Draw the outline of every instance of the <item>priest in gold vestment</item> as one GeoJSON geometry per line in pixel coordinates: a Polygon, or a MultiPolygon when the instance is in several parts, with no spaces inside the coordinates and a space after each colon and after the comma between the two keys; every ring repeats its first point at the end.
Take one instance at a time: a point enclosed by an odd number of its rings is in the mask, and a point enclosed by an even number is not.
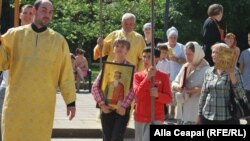
{"type": "Polygon", "coordinates": [[[9,29],[5,34],[1,36],[0,59],[0,70],[9,70],[9,78],[3,107],[2,128],[2,137],[3,141],[50,141],[53,126],[56,98],[56,90],[59,86],[62,95],[67,106],[67,114],[70,120],[75,116],[75,104],[76,98],[73,73],[69,52],[68,44],[63,36],[51,29],[47,27],[52,18],[53,12],[53,4],[48,0],[37,0],[34,5],[35,16],[32,24],[9,29]]]}

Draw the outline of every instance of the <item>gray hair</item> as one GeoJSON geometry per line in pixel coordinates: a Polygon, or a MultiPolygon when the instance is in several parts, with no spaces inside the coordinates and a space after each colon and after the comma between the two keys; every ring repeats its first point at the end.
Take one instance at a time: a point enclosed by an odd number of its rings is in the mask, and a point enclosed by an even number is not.
{"type": "Polygon", "coordinates": [[[136,18],[134,14],[130,13],[125,13],[122,17],[122,21],[129,19],[134,19],[132,20],[136,21],[136,18]]]}

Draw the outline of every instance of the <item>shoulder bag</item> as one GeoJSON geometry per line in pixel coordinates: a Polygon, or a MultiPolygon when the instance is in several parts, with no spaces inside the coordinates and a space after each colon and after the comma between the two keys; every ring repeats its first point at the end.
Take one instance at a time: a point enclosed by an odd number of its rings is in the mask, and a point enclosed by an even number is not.
{"type": "Polygon", "coordinates": [[[230,83],[230,96],[229,111],[232,117],[235,118],[239,119],[250,118],[250,104],[246,96],[245,95],[242,99],[238,99],[235,94],[232,88],[232,86],[230,83]]]}

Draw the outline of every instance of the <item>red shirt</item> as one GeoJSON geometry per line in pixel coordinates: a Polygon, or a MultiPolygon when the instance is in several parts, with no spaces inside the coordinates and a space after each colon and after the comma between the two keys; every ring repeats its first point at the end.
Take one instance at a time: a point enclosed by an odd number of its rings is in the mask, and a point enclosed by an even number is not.
{"type": "MultiPolygon", "coordinates": [[[[151,81],[147,81],[146,78],[147,73],[143,71],[135,73],[134,78],[133,85],[135,96],[136,104],[134,117],[135,121],[142,122],[150,122],[151,120],[151,97],[150,95],[151,81]]],[[[158,98],[155,98],[155,120],[164,121],[164,114],[165,116],[164,109],[164,105],[167,104],[171,103],[172,99],[170,85],[169,76],[166,74],[159,71],[157,71],[154,79],[156,87],[158,88],[158,94],[159,94],[158,98]]]]}

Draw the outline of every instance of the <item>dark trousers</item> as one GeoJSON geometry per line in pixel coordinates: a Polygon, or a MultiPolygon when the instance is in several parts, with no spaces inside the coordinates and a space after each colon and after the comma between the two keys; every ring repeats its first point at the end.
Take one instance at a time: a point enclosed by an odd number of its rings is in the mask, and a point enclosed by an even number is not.
{"type": "Polygon", "coordinates": [[[250,102],[250,90],[246,90],[245,93],[246,91],[246,96],[249,102],[250,102]]]}
{"type": "Polygon", "coordinates": [[[203,116],[201,116],[201,125],[239,125],[240,123],[238,119],[230,118],[232,119],[224,120],[209,120],[207,119],[203,116]]]}
{"type": "Polygon", "coordinates": [[[123,141],[125,132],[126,130],[130,115],[130,109],[127,109],[126,112],[127,113],[123,116],[120,115],[115,112],[117,111],[113,111],[110,113],[106,114],[102,112],[101,113],[101,121],[103,133],[103,141],[123,141]]]}
{"type": "MultiPolygon", "coordinates": [[[[246,94],[249,104],[250,102],[250,90],[246,90],[246,94]]],[[[247,124],[250,125],[250,118],[245,119],[247,120],[247,124]]]]}

